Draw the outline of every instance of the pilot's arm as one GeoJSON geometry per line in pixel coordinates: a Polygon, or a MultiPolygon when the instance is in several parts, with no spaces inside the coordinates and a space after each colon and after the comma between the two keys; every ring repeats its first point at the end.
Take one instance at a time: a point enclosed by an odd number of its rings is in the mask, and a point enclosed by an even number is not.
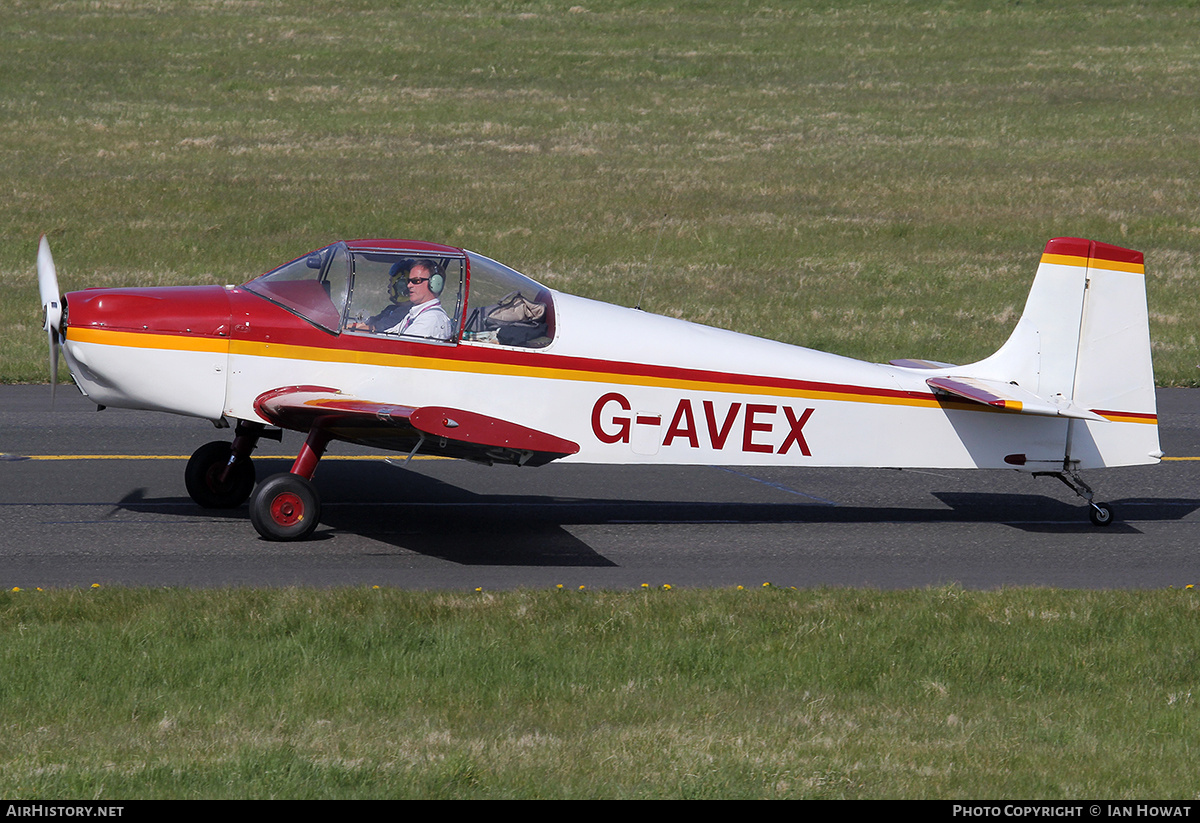
{"type": "Polygon", "coordinates": [[[397,305],[393,304],[386,307],[378,314],[366,320],[356,319],[348,321],[345,326],[346,330],[363,331],[376,333],[400,323],[410,308],[409,304],[397,305]]]}

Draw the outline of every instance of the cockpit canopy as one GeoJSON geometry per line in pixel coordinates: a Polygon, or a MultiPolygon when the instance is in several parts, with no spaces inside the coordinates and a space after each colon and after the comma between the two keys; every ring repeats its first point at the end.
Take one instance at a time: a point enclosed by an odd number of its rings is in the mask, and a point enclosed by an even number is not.
{"type": "Polygon", "coordinates": [[[550,291],[531,279],[483,255],[446,246],[402,241],[356,241],[335,243],[290,262],[247,283],[243,288],[284,308],[329,333],[397,337],[412,340],[453,344],[458,342],[538,348],[551,344],[554,334],[554,307],[550,291]]]}

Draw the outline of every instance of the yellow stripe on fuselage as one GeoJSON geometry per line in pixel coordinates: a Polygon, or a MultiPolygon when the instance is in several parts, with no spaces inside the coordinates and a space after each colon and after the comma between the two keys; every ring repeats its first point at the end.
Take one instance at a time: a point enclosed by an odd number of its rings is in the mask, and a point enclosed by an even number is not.
{"type": "Polygon", "coordinates": [[[92,327],[69,327],[68,340],[72,342],[89,343],[133,348],[218,353],[228,353],[231,340],[209,336],[174,335],[132,331],[122,331],[92,327]]]}
{"type": "Polygon", "coordinates": [[[726,381],[717,382],[691,378],[670,378],[566,368],[559,366],[538,366],[459,360],[437,360],[431,365],[430,358],[374,352],[354,352],[289,345],[243,341],[232,341],[231,354],[329,362],[336,362],[457,372],[461,373],[571,381],[725,393],[744,393],[760,395],[926,407],[939,406],[938,400],[932,398],[881,396],[852,390],[803,390],[779,386],[763,385],[748,380],[740,382],[734,374],[726,381]]]}
{"type": "MultiPolygon", "coordinates": [[[[560,367],[432,358],[428,357],[264,342],[91,328],[71,328],[68,339],[75,342],[135,348],[215,353],[305,361],[433,370],[473,374],[599,383],[609,385],[639,386],[700,392],[731,393],[928,408],[949,406],[961,409],[1002,411],[975,403],[910,395],[876,394],[869,389],[808,389],[760,384],[731,374],[729,380],[719,382],[694,378],[672,378],[560,367]]],[[[1139,416],[1109,415],[1105,418],[1115,422],[1155,423],[1155,419],[1139,416]]],[[[1018,412],[1020,404],[1007,401],[1005,411],[1018,412]]]]}

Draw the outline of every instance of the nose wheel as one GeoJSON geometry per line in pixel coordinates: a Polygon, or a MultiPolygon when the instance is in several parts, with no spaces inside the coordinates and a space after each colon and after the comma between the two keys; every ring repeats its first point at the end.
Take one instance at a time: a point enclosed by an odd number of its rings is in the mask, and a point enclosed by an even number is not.
{"type": "Polygon", "coordinates": [[[191,498],[203,508],[218,509],[237,508],[249,498],[255,484],[255,469],[250,459],[239,460],[233,459],[234,451],[232,445],[224,441],[212,441],[198,448],[190,458],[185,469],[185,485],[191,498]]]}
{"type": "Polygon", "coordinates": [[[232,442],[212,441],[198,448],[190,458],[185,469],[185,485],[190,496],[201,507],[213,509],[237,508],[249,498],[254,487],[256,475],[251,456],[261,437],[281,441],[282,430],[269,430],[260,423],[239,421],[232,442]]]}

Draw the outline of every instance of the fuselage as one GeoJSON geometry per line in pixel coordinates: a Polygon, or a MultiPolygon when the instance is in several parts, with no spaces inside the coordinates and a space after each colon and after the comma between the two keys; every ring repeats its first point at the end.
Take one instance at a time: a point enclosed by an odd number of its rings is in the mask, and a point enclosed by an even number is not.
{"type": "MultiPolygon", "coordinates": [[[[579,443],[573,462],[975,468],[1037,468],[1062,464],[1068,448],[1079,467],[1154,462],[1158,446],[1153,414],[1143,409],[1105,410],[1101,423],[1011,413],[937,395],[925,381],[935,370],[869,363],[542,289],[546,305],[552,307],[552,339],[536,348],[504,344],[488,336],[460,333],[450,342],[356,333],[314,322],[244,286],[202,287],[88,290],[70,293],[63,350],[80,389],[99,405],[157,410],[208,419],[259,420],[255,399],[282,386],[319,386],[379,402],[466,409],[579,443]]],[[[460,297],[455,320],[466,328],[470,303],[460,297]]],[[[463,272],[461,294],[468,294],[472,278],[463,272]]]]}

